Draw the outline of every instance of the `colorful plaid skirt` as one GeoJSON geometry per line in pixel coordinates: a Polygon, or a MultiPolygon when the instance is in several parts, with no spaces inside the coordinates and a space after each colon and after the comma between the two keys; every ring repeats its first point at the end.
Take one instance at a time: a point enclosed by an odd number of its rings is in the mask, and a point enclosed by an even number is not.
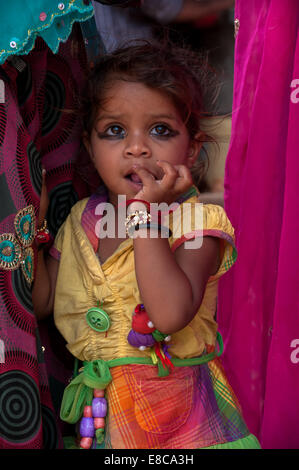
{"type": "Polygon", "coordinates": [[[249,431],[243,419],[239,403],[231,387],[228,382],[218,358],[208,363],[189,367],[176,367],[167,377],[158,377],[156,367],[145,365],[131,365],[119,366],[111,368],[112,381],[106,389],[105,394],[108,404],[108,414],[106,418],[105,438],[103,443],[93,447],[105,449],[179,449],[218,448],[260,448],[258,441],[249,431]]]}

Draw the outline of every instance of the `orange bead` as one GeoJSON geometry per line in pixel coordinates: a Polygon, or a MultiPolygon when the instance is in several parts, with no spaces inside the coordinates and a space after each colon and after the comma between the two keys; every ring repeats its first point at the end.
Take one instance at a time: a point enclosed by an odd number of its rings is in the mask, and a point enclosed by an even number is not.
{"type": "Polygon", "coordinates": [[[104,395],[105,391],[102,389],[94,389],[94,397],[96,398],[100,398],[104,397],[104,395]]]}
{"type": "Polygon", "coordinates": [[[90,449],[90,448],[92,444],[93,439],[89,437],[83,437],[82,439],[81,437],[80,443],[80,447],[84,449],[90,449]]]}
{"type": "Polygon", "coordinates": [[[105,426],[105,420],[106,419],[98,417],[100,418],[94,418],[94,425],[95,429],[104,428],[105,426]]]}
{"type": "Polygon", "coordinates": [[[92,417],[92,406],[86,406],[84,407],[83,416],[86,417],[92,417]]]}

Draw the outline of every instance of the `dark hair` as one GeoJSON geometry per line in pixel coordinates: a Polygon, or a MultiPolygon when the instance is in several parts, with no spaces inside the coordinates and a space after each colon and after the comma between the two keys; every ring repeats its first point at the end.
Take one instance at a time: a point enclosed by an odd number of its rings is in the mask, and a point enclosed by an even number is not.
{"type": "MultiPolygon", "coordinates": [[[[121,80],[142,83],[150,88],[164,91],[173,101],[192,138],[200,131],[200,121],[203,116],[208,116],[212,114],[212,108],[217,95],[216,73],[208,66],[207,57],[199,53],[184,47],[179,47],[168,42],[159,44],[142,41],[139,43],[122,48],[101,57],[91,70],[84,93],[81,109],[84,131],[90,135],[99,108],[103,105],[107,92],[116,80],[121,80]]],[[[195,178],[199,181],[202,177],[205,166],[204,159],[201,159],[193,171],[195,178]]],[[[213,140],[205,134],[200,140],[204,142],[213,140]]]]}

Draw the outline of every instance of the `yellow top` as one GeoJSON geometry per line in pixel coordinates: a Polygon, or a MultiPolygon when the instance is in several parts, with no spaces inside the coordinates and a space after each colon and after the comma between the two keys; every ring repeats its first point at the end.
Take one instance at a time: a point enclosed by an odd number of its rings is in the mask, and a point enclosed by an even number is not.
{"type": "MultiPolygon", "coordinates": [[[[54,317],[56,325],[67,342],[67,347],[72,354],[80,360],[89,361],[97,359],[111,360],[117,358],[150,356],[150,350],[141,351],[128,343],[127,338],[132,322],[132,314],[137,304],[142,303],[136,280],[134,265],[133,240],[129,238],[124,240],[107,260],[101,265],[96,253],[95,224],[100,219],[94,215],[97,201],[101,201],[96,195],[78,202],[73,207],[70,214],[58,232],[52,252],[60,253],[60,263],[55,296],[54,317]],[[89,308],[97,306],[99,300],[100,306],[110,317],[110,328],[105,332],[98,332],[91,328],[86,320],[86,314],[89,308]]],[[[169,226],[173,233],[169,240],[172,252],[193,234],[193,241],[189,241],[190,247],[196,242],[199,248],[201,235],[218,237],[221,241],[221,264],[217,273],[209,278],[201,306],[192,321],[184,328],[171,336],[169,352],[172,357],[187,358],[201,356],[206,344],[215,345],[217,326],[215,319],[218,279],[235,263],[236,255],[234,244],[234,231],[222,207],[208,204],[199,204],[198,193],[193,186],[181,201],[181,205],[169,216],[169,226]],[[183,212],[183,221],[178,217],[179,211],[183,212]]]]}

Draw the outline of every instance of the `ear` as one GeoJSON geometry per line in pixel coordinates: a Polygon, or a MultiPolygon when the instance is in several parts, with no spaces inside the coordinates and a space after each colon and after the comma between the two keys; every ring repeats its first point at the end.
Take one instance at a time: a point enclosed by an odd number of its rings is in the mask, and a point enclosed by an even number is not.
{"type": "Polygon", "coordinates": [[[201,149],[204,141],[204,133],[200,130],[190,141],[189,147],[187,155],[186,166],[190,169],[192,168],[199,155],[201,149]]]}

